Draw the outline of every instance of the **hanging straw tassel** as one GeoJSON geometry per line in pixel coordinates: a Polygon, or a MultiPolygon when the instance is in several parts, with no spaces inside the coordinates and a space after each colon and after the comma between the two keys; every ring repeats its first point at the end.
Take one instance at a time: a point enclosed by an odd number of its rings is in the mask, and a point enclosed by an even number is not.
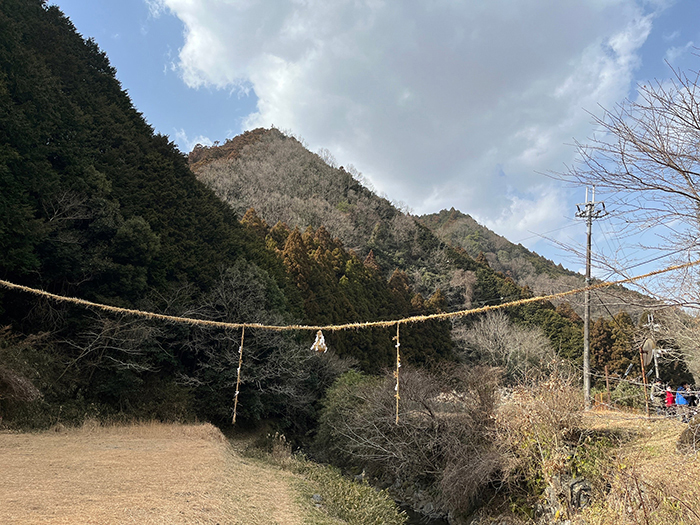
{"type": "Polygon", "coordinates": [[[394,373],[396,380],[395,392],[396,404],[396,423],[398,426],[399,420],[399,402],[400,398],[399,389],[399,370],[401,366],[400,351],[399,328],[400,324],[398,322],[396,326],[397,332],[395,337],[396,343],[396,369],[394,373]]]}
{"type": "Polygon", "coordinates": [[[239,392],[241,372],[243,351],[243,347],[245,332],[245,325],[242,328],[240,348],[239,349],[239,363],[237,371],[237,379],[235,395],[234,400],[234,407],[233,411],[232,424],[236,423],[237,408],[239,392]]]}
{"type": "Polygon", "coordinates": [[[319,353],[326,353],[327,349],[327,346],[325,342],[325,339],[321,330],[318,330],[316,336],[315,340],[310,349],[319,353]]]}

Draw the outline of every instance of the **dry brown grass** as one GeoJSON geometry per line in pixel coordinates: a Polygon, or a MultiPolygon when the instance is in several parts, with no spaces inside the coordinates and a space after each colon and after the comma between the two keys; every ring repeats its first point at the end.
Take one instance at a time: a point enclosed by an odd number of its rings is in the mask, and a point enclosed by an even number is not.
{"type": "Polygon", "coordinates": [[[0,433],[0,523],[7,524],[89,524],[135,523],[140,524],[302,524],[303,517],[290,485],[294,479],[293,475],[241,457],[235,453],[219,430],[209,424],[185,425],[152,423],[103,427],[96,423],[89,423],[78,429],[62,429],[36,434],[0,433]]]}
{"type": "Polygon", "coordinates": [[[588,525],[605,523],[658,525],[667,524],[700,524],[700,458],[696,455],[687,455],[679,453],[676,448],[676,443],[681,433],[687,426],[675,419],[647,419],[638,413],[628,412],[588,412],[584,417],[583,426],[592,429],[627,433],[628,438],[617,451],[611,465],[609,480],[611,487],[605,499],[580,516],[588,525]]]}

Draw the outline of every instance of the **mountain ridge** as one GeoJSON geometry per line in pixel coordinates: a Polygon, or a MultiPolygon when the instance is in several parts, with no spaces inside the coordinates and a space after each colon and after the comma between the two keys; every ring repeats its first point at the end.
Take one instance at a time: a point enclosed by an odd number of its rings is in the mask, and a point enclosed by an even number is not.
{"type": "Polygon", "coordinates": [[[448,210],[444,209],[436,213],[431,213],[418,216],[418,220],[430,228],[441,238],[463,248],[473,257],[477,257],[479,253],[484,253],[491,267],[496,270],[512,276],[516,281],[520,281],[524,278],[522,269],[512,263],[514,259],[521,258],[535,269],[537,273],[545,273],[553,277],[560,276],[578,276],[579,274],[564,267],[519,244],[514,243],[479,223],[468,214],[452,207],[448,210]]]}
{"type": "MultiPolygon", "coordinates": [[[[385,198],[376,195],[365,186],[362,174],[338,167],[324,155],[310,152],[301,141],[276,129],[257,128],[209,147],[197,145],[190,154],[189,164],[198,177],[241,216],[251,207],[265,220],[273,224],[279,222],[302,228],[323,226],[346,247],[365,257],[371,249],[382,272],[388,276],[396,267],[408,272],[417,291],[428,296],[438,288],[445,291],[450,308],[459,309],[473,303],[455,300],[454,286],[448,280],[437,278],[449,264],[450,256],[477,259],[504,277],[509,277],[519,286],[525,286],[536,295],[548,295],[584,287],[584,277],[518,244],[513,243],[480,224],[469,215],[453,208],[435,213],[415,216],[403,212],[385,198]],[[402,250],[401,245],[412,245],[410,249],[402,250]]],[[[598,293],[592,299],[593,318],[611,316],[626,308],[636,320],[651,302],[649,298],[621,286],[598,293]]],[[[583,317],[583,299],[574,297],[570,301],[575,311],[583,317]]]]}

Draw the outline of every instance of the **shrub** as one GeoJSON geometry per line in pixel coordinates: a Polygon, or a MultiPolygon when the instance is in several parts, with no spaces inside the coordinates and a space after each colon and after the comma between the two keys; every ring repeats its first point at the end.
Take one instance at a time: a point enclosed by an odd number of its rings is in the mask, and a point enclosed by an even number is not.
{"type": "Polygon", "coordinates": [[[469,328],[463,325],[456,328],[453,333],[463,347],[462,358],[468,360],[477,360],[483,364],[501,368],[503,372],[503,379],[506,384],[515,384],[537,380],[551,372],[551,364],[557,361],[556,354],[549,340],[540,327],[523,326],[512,323],[503,311],[491,311],[475,320],[469,328]]]}
{"type": "MultiPolygon", "coordinates": [[[[619,381],[615,388],[611,390],[610,395],[611,406],[641,409],[645,408],[645,397],[643,388],[641,386],[633,384],[627,381],[619,381]]],[[[596,390],[592,393],[607,392],[604,389],[596,390]]]]}
{"type": "Polygon", "coordinates": [[[512,497],[517,497],[519,493],[528,498],[538,495],[544,488],[547,481],[554,475],[568,468],[569,452],[567,445],[572,442],[576,443],[580,419],[581,397],[579,389],[570,376],[560,373],[554,373],[548,380],[528,387],[522,386],[516,387],[510,396],[497,411],[496,442],[500,452],[502,461],[502,479],[508,487],[512,497]]]}
{"type": "Polygon", "coordinates": [[[301,454],[292,454],[290,445],[284,435],[277,433],[262,435],[247,450],[247,454],[303,476],[305,482],[301,488],[305,497],[310,498],[314,495],[328,515],[351,525],[401,525],[405,523],[406,517],[404,513],[399,511],[394,501],[385,490],[377,491],[366,483],[356,483],[342,475],[338,469],[330,466],[314,463],[301,454]]]}
{"type": "Polygon", "coordinates": [[[435,507],[459,513],[467,513],[478,502],[481,489],[494,478],[499,468],[499,457],[490,440],[494,422],[495,396],[499,373],[496,369],[481,367],[472,369],[454,365],[432,373],[407,367],[401,369],[399,422],[395,420],[395,379],[391,373],[381,378],[367,378],[353,372],[342,376],[329,391],[325,399],[316,446],[324,449],[327,458],[342,466],[360,468],[397,492],[398,496],[408,498],[415,492],[422,491],[431,494],[435,507]]]}
{"type": "Polygon", "coordinates": [[[356,483],[347,478],[342,476],[339,470],[335,468],[314,463],[301,456],[294,456],[291,466],[292,471],[302,475],[314,486],[321,498],[323,506],[329,515],[342,520],[350,525],[403,525],[406,521],[406,515],[397,509],[396,505],[386,490],[378,491],[366,483],[356,483]]]}

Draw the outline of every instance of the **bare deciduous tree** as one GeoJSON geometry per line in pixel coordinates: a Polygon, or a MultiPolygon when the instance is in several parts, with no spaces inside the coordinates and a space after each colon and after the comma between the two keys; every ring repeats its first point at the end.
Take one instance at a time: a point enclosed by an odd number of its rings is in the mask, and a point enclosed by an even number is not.
{"type": "Polygon", "coordinates": [[[334,385],[327,398],[319,434],[337,455],[328,459],[366,469],[367,474],[381,479],[410,500],[416,491],[429,492],[437,505],[446,511],[468,512],[482,495],[482,491],[496,478],[500,459],[492,442],[494,417],[499,371],[488,367],[452,366],[435,375],[405,366],[401,372],[400,420],[395,422],[394,377],[389,373],[383,378],[369,378],[362,381],[346,379],[334,385]]]}
{"type": "Polygon", "coordinates": [[[112,369],[130,370],[138,372],[155,372],[155,365],[143,358],[149,347],[158,347],[160,351],[166,351],[158,342],[162,330],[154,324],[139,318],[120,316],[115,318],[95,313],[94,317],[88,327],[75,338],[62,341],[64,345],[72,350],[70,358],[68,358],[63,372],[59,375],[59,379],[74,366],[80,369],[84,367],[90,370],[89,377],[97,369],[103,368],[112,369]]]}
{"type": "Polygon", "coordinates": [[[693,376],[700,379],[700,320],[696,311],[688,311],[675,307],[670,307],[654,313],[653,322],[650,320],[637,330],[637,340],[642,342],[649,337],[656,342],[657,361],[662,368],[664,364],[672,364],[675,368],[677,363],[684,362],[693,376]]]}
{"type": "MultiPolygon", "coordinates": [[[[607,207],[616,225],[618,239],[637,239],[642,231],[647,232],[636,245],[667,264],[672,260],[685,262],[697,259],[700,237],[700,73],[687,74],[673,69],[673,79],[638,86],[638,98],[621,103],[613,110],[604,110],[602,117],[593,117],[601,132],[584,143],[576,143],[582,161],[556,177],[579,184],[596,187],[598,194],[603,191],[607,207]]],[[[678,305],[698,307],[698,269],[692,268],[651,283],[639,283],[645,292],[678,305]]],[[[626,277],[630,265],[620,253],[597,262],[626,277]]]]}
{"type": "MultiPolygon", "coordinates": [[[[21,348],[35,344],[44,336],[34,336],[27,338],[21,338],[12,334],[9,326],[0,327],[0,401],[5,400],[16,402],[30,402],[40,398],[42,394],[29,377],[32,371],[30,366],[21,357],[21,348]]],[[[2,413],[0,413],[0,423],[2,420],[2,413]]]]}
{"type": "Polygon", "coordinates": [[[525,382],[533,380],[549,372],[550,365],[558,359],[547,338],[540,329],[523,327],[512,324],[505,313],[498,311],[488,313],[473,324],[470,328],[458,327],[453,332],[463,348],[465,354],[488,365],[503,368],[506,379],[513,382],[525,382]]]}
{"type": "Polygon", "coordinates": [[[463,293],[463,307],[466,309],[472,307],[472,300],[475,286],[477,283],[477,278],[475,272],[462,270],[459,269],[454,271],[450,284],[459,290],[463,293]]]}

